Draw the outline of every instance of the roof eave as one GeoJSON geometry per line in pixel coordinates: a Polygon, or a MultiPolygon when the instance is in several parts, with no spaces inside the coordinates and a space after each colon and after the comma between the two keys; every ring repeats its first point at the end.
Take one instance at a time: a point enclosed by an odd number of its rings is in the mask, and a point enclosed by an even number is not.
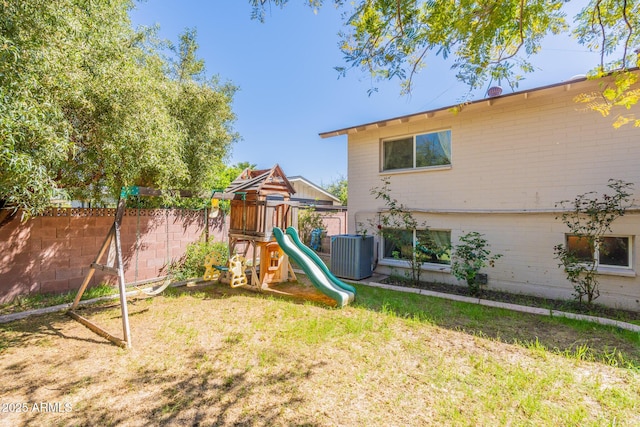
{"type": "Polygon", "coordinates": [[[588,77],[581,77],[558,83],[515,92],[468,102],[463,104],[457,104],[444,107],[391,118],[330,131],[318,133],[322,139],[343,135],[352,134],[374,128],[378,128],[393,124],[392,122],[403,123],[415,118],[422,117],[430,118],[439,113],[446,112],[457,109],[462,105],[472,105],[487,102],[491,102],[498,99],[524,95],[526,97],[530,93],[558,87],[566,86],[570,87],[572,84],[586,81],[588,77]]]}
{"type": "Polygon", "coordinates": [[[301,176],[293,176],[288,178],[290,182],[296,181],[298,180],[303,182],[317,191],[331,198],[335,201],[340,202],[340,199],[334,195],[325,190],[321,187],[301,176]]]}

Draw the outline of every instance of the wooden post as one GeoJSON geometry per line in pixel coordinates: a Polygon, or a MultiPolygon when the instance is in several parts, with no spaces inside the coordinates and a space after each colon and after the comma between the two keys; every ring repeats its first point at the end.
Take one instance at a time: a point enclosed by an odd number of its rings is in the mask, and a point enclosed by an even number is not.
{"type": "Polygon", "coordinates": [[[95,271],[94,265],[98,264],[99,261],[102,257],[111,243],[113,236],[114,228],[113,224],[111,228],[106,237],[100,250],[93,263],[78,292],[70,309],[73,310],[77,307],[82,296],[95,271]]]}
{"type": "Polygon", "coordinates": [[[124,266],[122,255],[120,227],[126,204],[126,198],[121,197],[118,203],[114,222],[107,235],[100,250],[99,251],[77,294],[71,307],[67,314],[97,334],[122,347],[131,348],[131,339],[126,296],[126,287],[124,275],[124,266]],[[118,279],[120,301],[123,326],[123,333],[124,339],[120,339],[112,335],[94,323],[74,312],[77,307],[84,292],[94,274],[97,268],[107,273],[117,275],[118,279]],[[107,265],[99,264],[107,249],[113,244],[115,247],[115,266],[109,265],[109,260],[107,260],[107,265]]]}
{"type": "Polygon", "coordinates": [[[131,348],[132,344],[131,343],[130,328],[129,324],[127,303],[126,294],[126,287],[124,273],[124,266],[122,257],[122,253],[120,235],[120,224],[116,222],[115,225],[116,256],[116,260],[118,267],[118,276],[121,311],[123,326],[123,333],[124,339],[127,348],[131,348]]]}

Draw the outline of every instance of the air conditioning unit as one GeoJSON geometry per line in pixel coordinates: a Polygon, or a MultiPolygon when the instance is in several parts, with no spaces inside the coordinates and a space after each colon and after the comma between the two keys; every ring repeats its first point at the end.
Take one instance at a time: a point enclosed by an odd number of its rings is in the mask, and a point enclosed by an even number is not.
{"type": "Polygon", "coordinates": [[[355,280],[359,280],[368,277],[372,276],[372,270],[374,250],[374,241],[373,236],[352,235],[346,234],[331,237],[331,261],[330,270],[337,277],[355,280]]]}

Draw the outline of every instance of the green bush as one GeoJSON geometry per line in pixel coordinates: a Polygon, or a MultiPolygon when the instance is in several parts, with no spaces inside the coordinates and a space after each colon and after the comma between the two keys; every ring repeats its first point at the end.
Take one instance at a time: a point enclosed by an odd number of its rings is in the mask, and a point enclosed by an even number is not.
{"type": "Polygon", "coordinates": [[[171,266],[171,272],[174,281],[185,280],[204,276],[205,271],[204,262],[207,255],[214,252],[220,255],[220,258],[225,264],[228,259],[228,245],[226,242],[214,241],[204,242],[206,241],[198,241],[188,245],[185,255],[178,261],[171,266]]]}
{"type": "Polygon", "coordinates": [[[478,274],[482,268],[489,266],[493,267],[496,260],[503,256],[500,254],[494,254],[488,249],[489,245],[483,234],[476,232],[470,232],[460,237],[460,244],[455,246],[451,268],[451,273],[459,280],[465,280],[469,288],[470,294],[476,296],[480,294],[480,285],[477,281],[478,274]]]}
{"type": "Polygon", "coordinates": [[[575,291],[574,296],[580,304],[586,296],[586,305],[591,305],[596,298],[600,296],[598,273],[599,261],[595,252],[606,252],[606,248],[600,249],[602,240],[607,234],[612,232],[612,223],[618,218],[625,215],[626,209],[631,207],[633,203],[631,199],[633,184],[618,180],[610,179],[607,187],[613,190],[614,194],[604,194],[600,196],[594,192],[588,192],[577,196],[572,200],[564,200],[555,205],[567,210],[558,216],[567,227],[572,235],[584,240],[590,249],[590,259],[583,259],[572,251],[567,244],[559,244],[554,247],[555,258],[559,260],[559,267],[563,267],[568,281],[572,283],[575,291]]]}
{"type": "Polygon", "coordinates": [[[316,211],[313,207],[308,207],[310,208],[300,210],[298,216],[298,230],[300,239],[304,244],[309,246],[311,243],[311,234],[314,229],[324,229],[324,225],[322,215],[316,211]]]}

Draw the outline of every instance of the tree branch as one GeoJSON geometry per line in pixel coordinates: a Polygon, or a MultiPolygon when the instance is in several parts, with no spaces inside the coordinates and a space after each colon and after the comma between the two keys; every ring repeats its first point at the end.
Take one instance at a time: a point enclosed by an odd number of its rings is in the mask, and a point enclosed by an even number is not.
{"type": "Polygon", "coordinates": [[[396,10],[397,16],[396,20],[397,20],[400,31],[401,34],[404,35],[404,30],[402,22],[401,9],[401,0],[396,0],[396,10]]]}
{"type": "Polygon", "coordinates": [[[597,22],[600,27],[600,31],[602,35],[602,45],[600,51],[600,67],[604,70],[604,58],[605,52],[606,34],[604,26],[602,22],[602,17],[600,8],[601,0],[597,0],[596,5],[595,3],[594,13],[597,12],[597,22]]]}
{"type": "Polygon", "coordinates": [[[429,50],[431,46],[426,46],[418,58],[414,63],[412,67],[411,71],[407,80],[407,92],[410,92],[411,90],[412,83],[413,77],[417,72],[417,68],[418,66],[422,61],[424,57],[429,50]]]}
{"type": "Polygon", "coordinates": [[[625,42],[624,46],[622,62],[624,68],[626,68],[627,64],[627,59],[626,61],[628,47],[633,31],[633,29],[629,21],[627,14],[627,0],[624,0],[623,3],[623,11],[622,9],[623,18],[628,29],[629,29],[629,33],[625,42]]]}

